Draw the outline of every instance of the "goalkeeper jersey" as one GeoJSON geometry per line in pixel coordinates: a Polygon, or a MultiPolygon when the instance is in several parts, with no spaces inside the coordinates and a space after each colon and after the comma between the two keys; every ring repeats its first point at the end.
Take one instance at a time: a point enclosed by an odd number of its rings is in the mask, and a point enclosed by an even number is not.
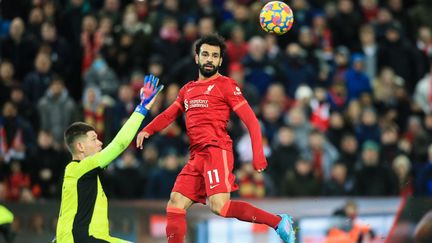
{"type": "Polygon", "coordinates": [[[57,243],[88,242],[125,242],[125,241],[109,236],[108,207],[108,202],[99,178],[102,169],[106,166],[122,152],[126,149],[135,135],[144,117],[141,113],[134,112],[110,144],[101,151],[80,161],[71,161],[66,167],[63,181],[61,203],[59,216],[56,233],[57,243]]]}

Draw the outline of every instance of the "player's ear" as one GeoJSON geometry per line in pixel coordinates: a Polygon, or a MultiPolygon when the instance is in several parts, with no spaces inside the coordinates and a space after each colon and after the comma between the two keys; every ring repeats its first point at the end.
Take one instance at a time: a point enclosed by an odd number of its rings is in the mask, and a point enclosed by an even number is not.
{"type": "Polygon", "coordinates": [[[75,151],[78,153],[84,152],[84,145],[81,141],[77,141],[75,144],[75,151]]]}
{"type": "Polygon", "coordinates": [[[198,54],[195,54],[195,63],[198,64],[199,62],[199,58],[198,54]]]}
{"type": "Polygon", "coordinates": [[[223,59],[221,56],[219,63],[219,67],[222,65],[223,59]]]}

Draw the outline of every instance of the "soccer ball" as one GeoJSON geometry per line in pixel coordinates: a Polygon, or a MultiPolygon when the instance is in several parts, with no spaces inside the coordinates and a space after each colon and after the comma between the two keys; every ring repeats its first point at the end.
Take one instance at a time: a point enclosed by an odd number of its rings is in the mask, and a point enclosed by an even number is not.
{"type": "Polygon", "coordinates": [[[260,14],[260,24],[263,29],[264,30],[269,33],[273,33],[279,35],[285,34],[286,32],[290,30],[293,24],[294,18],[293,13],[291,9],[288,5],[283,2],[279,1],[270,1],[261,9],[260,14]]]}

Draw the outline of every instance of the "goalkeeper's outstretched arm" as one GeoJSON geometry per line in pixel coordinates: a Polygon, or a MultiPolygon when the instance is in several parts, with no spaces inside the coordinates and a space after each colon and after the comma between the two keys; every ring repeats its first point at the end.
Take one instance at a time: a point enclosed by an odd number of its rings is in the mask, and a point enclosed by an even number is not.
{"type": "Polygon", "coordinates": [[[148,111],[151,107],[155,100],[158,93],[163,89],[163,85],[158,86],[159,79],[151,75],[145,78],[144,82],[144,86],[141,90],[140,96],[141,100],[140,104],[138,105],[133,113],[123,126],[109,145],[101,151],[95,155],[95,161],[99,161],[99,167],[104,168],[110,163],[126,149],[134,137],[148,111]]]}

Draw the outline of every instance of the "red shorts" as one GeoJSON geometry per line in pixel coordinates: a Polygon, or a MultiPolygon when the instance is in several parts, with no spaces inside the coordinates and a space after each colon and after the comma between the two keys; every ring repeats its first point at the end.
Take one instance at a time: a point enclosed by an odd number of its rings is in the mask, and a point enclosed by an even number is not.
{"type": "Polygon", "coordinates": [[[238,186],[235,182],[235,177],[233,173],[233,153],[215,146],[209,146],[201,150],[192,152],[189,160],[177,177],[175,184],[172,191],[181,193],[183,195],[196,202],[206,204],[206,198],[217,193],[228,193],[237,190],[238,186]]]}

